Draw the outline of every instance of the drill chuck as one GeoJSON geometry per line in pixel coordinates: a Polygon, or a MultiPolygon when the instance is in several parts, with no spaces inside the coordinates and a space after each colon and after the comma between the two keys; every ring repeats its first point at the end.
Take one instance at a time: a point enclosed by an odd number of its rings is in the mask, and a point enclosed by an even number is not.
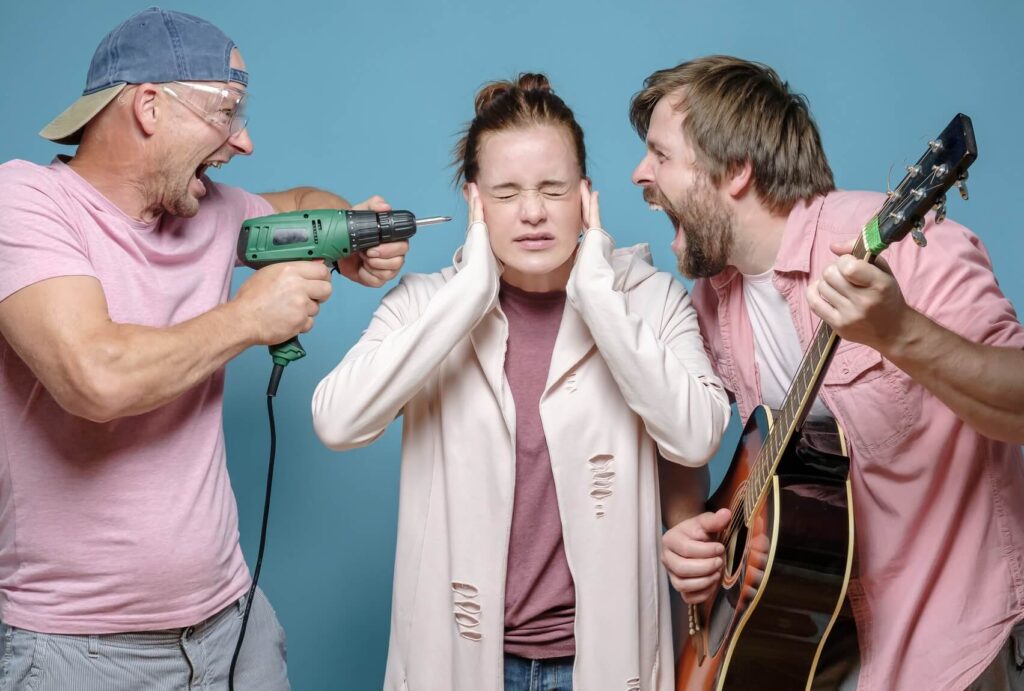
{"type": "Polygon", "coordinates": [[[417,227],[415,216],[411,212],[402,210],[386,212],[360,211],[348,211],[348,228],[352,251],[359,251],[371,248],[381,244],[407,239],[416,233],[417,227]]]}

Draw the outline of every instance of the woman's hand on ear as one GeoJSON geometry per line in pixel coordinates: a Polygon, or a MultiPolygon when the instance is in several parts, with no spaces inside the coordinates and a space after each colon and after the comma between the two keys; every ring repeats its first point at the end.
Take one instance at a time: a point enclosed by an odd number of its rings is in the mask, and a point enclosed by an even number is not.
{"type": "Polygon", "coordinates": [[[466,190],[466,199],[468,210],[469,225],[479,222],[485,223],[483,212],[483,208],[478,187],[475,183],[467,183],[466,190]]]}
{"type": "Polygon", "coordinates": [[[581,197],[583,210],[583,219],[586,230],[593,228],[602,228],[599,209],[599,193],[591,188],[589,181],[585,179],[580,182],[581,197]]]}

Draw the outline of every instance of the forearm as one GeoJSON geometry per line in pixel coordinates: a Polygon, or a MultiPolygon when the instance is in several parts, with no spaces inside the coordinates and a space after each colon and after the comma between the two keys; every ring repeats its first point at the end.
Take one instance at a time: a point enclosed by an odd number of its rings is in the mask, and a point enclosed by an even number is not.
{"type": "Polygon", "coordinates": [[[965,421],[983,434],[997,440],[1024,443],[1024,350],[974,343],[943,327],[917,311],[909,310],[900,338],[880,350],[885,357],[927,389],[965,421]]]}
{"type": "Polygon", "coordinates": [[[707,465],[692,469],[659,457],[659,481],[661,501],[662,519],[666,527],[670,528],[704,511],[710,484],[710,475],[707,465]]]}
{"type": "Polygon", "coordinates": [[[397,303],[411,301],[389,293],[363,337],[335,369],[319,383],[313,396],[312,407],[314,427],[320,439],[329,447],[340,450],[368,444],[378,437],[413,396],[420,391],[448,355],[471,331],[496,302],[498,288],[497,269],[483,230],[477,240],[485,243],[486,256],[478,256],[432,295],[422,312],[407,320],[402,316],[409,307],[397,303]]]}
{"type": "Polygon", "coordinates": [[[297,187],[285,191],[265,193],[260,195],[270,203],[276,213],[290,212],[305,209],[348,209],[352,208],[350,203],[342,197],[327,191],[312,187],[297,187]]]}
{"type": "Polygon", "coordinates": [[[77,371],[65,380],[71,389],[64,397],[73,412],[98,422],[144,413],[166,404],[206,379],[253,342],[252,337],[239,327],[245,321],[234,317],[234,304],[228,303],[186,322],[167,328],[111,323],[87,338],[75,365],[77,371]]]}
{"type": "Polygon", "coordinates": [[[664,453],[676,462],[699,465],[704,463],[716,452],[728,419],[729,409],[725,393],[708,378],[700,377],[691,372],[669,347],[659,341],[648,325],[638,316],[629,314],[623,305],[612,303],[603,310],[592,310],[587,320],[597,345],[628,405],[643,419],[648,431],[664,453]]]}
{"type": "Polygon", "coordinates": [[[573,304],[580,313],[626,402],[643,420],[648,431],[669,460],[690,465],[702,465],[716,452],[729,415],[728,399],[712,373],[702,346],[695,316],[682,290],[665,296],[664,324],[652,325],[628,309],[625,294],[614,289],[612,268],[599,250],[600,242],[611,242],[605,237],[592,237],[593,231],[589,231],[578,259],[572,289],[573,304]],[[703,370],[697,368],[697,360],[703,361],[703,370]]]}

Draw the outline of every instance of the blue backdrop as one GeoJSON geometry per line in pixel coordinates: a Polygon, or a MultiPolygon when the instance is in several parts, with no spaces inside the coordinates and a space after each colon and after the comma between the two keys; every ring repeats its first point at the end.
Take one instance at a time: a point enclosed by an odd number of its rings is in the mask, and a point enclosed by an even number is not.
{"type": "MultiPolygon", "coordinates": [[[[988,245],[1003,289],[1020,310],[1024,305],[1024,277],[1018,264],[1024,249],[1016,207],[1021,195],[1021,135],[1024,5],[1009,0],[830,3],[811,1],[682,1],[520,0],[505,3],[446,0],[386,0],[342,4],[319,0],[268,3],[179,1],[164,7],[199,14],[219,25],[241,47],[251,75],[251,133],[257,150],[253,159],[238,158],[216,178],[257,192],[313,184],[341,193],[354,202],[376,193],[421,215],[451,214],[455,222],[426,229],[414,239],[407,270],[433,271],[448,263],[463,234],[466,215],[461,195],[451,187],[450,151],[472,111],[472,96],[481,83],[525,70],[544,71],[576,113],[587,135],[591,176],[602,195],[602,218],[620,245],[649,241],[658,266],[672,270],[671,229],[663,214],[651,214],[628,178],[644,149],[626,120],[628,100],[650,72],[702,54],[728,53],[769,63],[810,100],[840,187],[884,189],[891,166],[893,183],[955,113],[964,111],[974,119],[981,156],[971,171],[971,203],[950,199],[950,216],[972,227],[988,245]]],[[[311,431],[309,403],[315,384],[359,337],[382,293],[339,280],[313,331],[303,339],[310,357],[289,367],[277,399],[279,455],[268,552],[261,581],[288,632],[291,678],[295,689],[379,689],[386,655],[397,502],[399,425],[371,447],[340,455],[324,450],[311,431]]],[[[5,2],[0,19],[0,161],[19,157],[44,163],[62,149],[34,134],[81,93],[93,49],[107,30],[147,4],[132,0],[81,2],[5,2]]],[[[239,503],[243,547],[252,564],[257,544],[268,442],[263,398],[270,365],[265,349],[252,349],[229,365],[225,419],[231,477],[239,503]]],[[[249,273],[238,269],[236,287],[249,273]]]]}

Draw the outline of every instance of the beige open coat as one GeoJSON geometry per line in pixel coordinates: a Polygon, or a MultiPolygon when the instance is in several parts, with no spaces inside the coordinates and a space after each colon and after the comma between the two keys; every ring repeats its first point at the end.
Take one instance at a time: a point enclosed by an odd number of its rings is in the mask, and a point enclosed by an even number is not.
{"type": "MultiPolygon", "coordinates": [[[[408,274],[385,297],[360,341],[318,386],[313,399],[314,429],[327,446],[341,450],[372,443],[400,413],[404,418],[399,519],[386,689],[417,691],[501,691],[503,687],[503,628],[506,562],[515,480],[515,406],[503,372],[508,325],[498,303],[500,269],[490,249],[486,226],[472,225],[452,267],[431,275],[408,274]]],[[[667,583],[660,559],[660,517],[656,454],[689,466],[703,465],[716,449],[729,414],[727,398],[706,357],[688,294],[676,280],[652,266],[646,244],[614,251],[611,238],[598,228],[585,233],[567,289],[566,305],[540,406],[562,520],[565,550],[576,591],[574,690],[579,691],[671,691],[675,682],[667,583]]]]}

